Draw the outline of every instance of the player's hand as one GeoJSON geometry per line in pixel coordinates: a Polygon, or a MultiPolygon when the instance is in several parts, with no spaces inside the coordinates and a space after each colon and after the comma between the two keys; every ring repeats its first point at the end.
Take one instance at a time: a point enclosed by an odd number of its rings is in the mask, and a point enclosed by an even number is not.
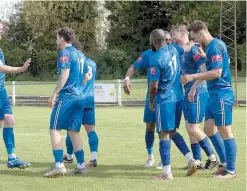
{"type": "Polygon", "coordinates": [[[196,89],[195,88],[191,88],[188,94],[188,100],[193,103],[194,103],[194,96],[195,98],[196,89]]]}
{"type": "Polygon", "coordinates": [[[21,72],[23,72],[27,70],[30,65],[31,61],[31,58],[27,59],[27,60],[23,65],[21,68],[21,72]]]}
{"type": "Polygon", "coordinates": [[[149,102],[149,106],[150,110],[154,112],[155,110],[154,103],[153,102],[149,102]]]}
{"type": "Polygon", "coordinates": [[[192,40],[190,40],[187,45],[191,47],[193,47],[195,44],[196,43],[192,40]]]}
{"type": "Polygon", "coordinates": [[[190,82],[194,80],[194,78],[193,74],[191,75],[185,75],[181,77],[181,81],[183,85],[185,85],[190,82]]]}
{"type": "Polygon", "coordinates": [[[199,54],[202,58],[206,58],[206,54],[202,48],[203,47],[199,46],[199,52],[200,50],[199,54]]]}
{"type": "Polygon", "coordinates": [[[124,80],[124,87],[123,85],[124,92],[128,95],[130,95],[131,85],[130,80],[124,80]]]}
{"type": "Polygon", "coordinates": [[[48,100],[48,104],[50,108],[53,108],[56,101],[56,94],[53,94],[48,100]]]}

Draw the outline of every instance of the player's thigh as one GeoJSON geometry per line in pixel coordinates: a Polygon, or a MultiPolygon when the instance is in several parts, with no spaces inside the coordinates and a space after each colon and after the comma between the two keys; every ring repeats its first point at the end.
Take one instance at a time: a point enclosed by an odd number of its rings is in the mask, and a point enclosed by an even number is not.
{"type": "Polygon", "coordinates": [[[84,114],[84,104],[79,100],[78,99],[75,103],[75,105],[73,107],[72,115],[73,117],[72,124],[69,128],[69,130],[77,132],[79,132],[81,128],[82,121],[82,117],[84,114]]]}
{"type": "Polygon", "coordinates": [[[14,119],[13,113],[12,111],[12,107],[9,99],[7,95],[5,102],[5,112],[4,123],[4,127],[14,127],[15,122],[14,119]]]}
{"type": "Polygon", "coordinates": [[[200,93],[202,94],[197,95],[195,100],[192,104],[192,102],[188,102],[188,118],[187,116],[188,123],[193,124],[198,124],[202,123],[204,118],[207,106],[208,98],[208,93],[206,92],[204,93],[200,93]]]}
{"type": "Polygon", "coordinates": [[[183,110],[184,120],[187,121],[189,116],[188,117],[189,113],[189,103],[188,98],[189,97],[185,96],[183,102],[183,110]]]}
{"type": "Polygon", "coordinates": [[[92,131],[95,131],[95,108],[84,108],[84,110],[82,120],[82,124],[84,125],[87,132],[88,133],[92,131]]]}
{"type": "Polygon", "coordinates": [[[0,89],[0,120],[4,120],[5,116],[5,112],[6,110],[5,109],[6,105],[7,93],[5,89],[0,89]]]}
{"type": "Polygon", "coordinates": [[[205,121],[204,125],[204,129],[203,129],[205,133],[207,136],[211,136],[215,134],[217,131],[217,127],[215,125],[214,119],[209,119],[205,121]]]}
{"type": "Polygon", "coordinates": [[[69,130],[69,129],[72,125],[73,120],[74,116],[73,117],[75,108],[73,106],[76,104],[72,103],[75,101],[57,101],[55,104],[51,114],[50,123],[50,129],[53,130],[63,130],[61,129],[69,130]]]}
{"type": "Polygon", "coordinates": [[[213,96],[210,96],[207,101],[207,103],[205,109],[205,122],[211,119],[214,119],[213,110],[212,109],[214,106],[214,100],[213,96]]]}
{"type": "Polygon", "coordinates": [[[143,121],[148,124],[154,124],[155,122],[155,112],[150,110],[149,105],[149,101],[147,96],[144,109],[144,117],[143,121]]]}
{"type": "Polygon", "coordinates": [[[181,121],[183,109],[183,100],[178,101],[175,105],[175,128],[179,128],[181,121]]]}
{"type": "Polygon", "coordinates": [[[230,126],[232,123],[232,111],[233,103],[230,103],[224,99],[219,99],[215,98],[214,101],[214,107],[212,108],[213,112],[213,115],[216,127],[217,126],[230,126]]]}
{"type": "Polygon", "coordinates": [[[175,118],[176,112],[176,102],[172,103],[166,103],[156,104],[155,108],[156,124],[156,130],[158,133],[163,132],[170,132],[175,130],[176,126],[175,118]]]}
{"type": "Polygon", "coordinates": [[[84,108],[82,119],[82,124],[85,125],[95,125],[95,108],[84,108]]]}

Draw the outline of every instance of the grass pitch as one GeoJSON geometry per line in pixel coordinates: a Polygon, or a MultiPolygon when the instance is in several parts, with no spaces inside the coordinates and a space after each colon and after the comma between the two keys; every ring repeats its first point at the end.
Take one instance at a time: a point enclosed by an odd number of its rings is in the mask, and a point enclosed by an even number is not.
{"type": "MultiPolygon", "coordinates": [[[[102,108],[97,108],[97,130],[99,138],[99,145],[98,168],[89,168],[89,173],[84,176],[67,176],[51,179],[41,177],[52,166],[53,158],[48,129],[51,110],[49,108],[29,107],[15,107],[14,112],[16,120],[16,127],[15,131],[16,143],[16,154],[23,160],[32,162],[32,167],[24,170],[14,169],[7,169],[6,164],[6,153],[3,141],[0,142],[0,191],[42,191],[69,191],[84,190],[89,191],[93,190],[98,191],[120,191],[124,190],[133,191],[159,191],[163,190],[178,191],[191,191],[195,190],[204,191],[212,190],[223,191],[246,191],[246,123],[245,119],[246,115],[245,108],[234,108],[233,132],[236,138],[238,148],[237,163],[237,178],[230,180],[217,180],[212,174],[213,170],[205,172],[201,171],[191,177],[185,177],[186,171],[181,168],[186,166],[186,160],[172,143],[172,169],[174,177],[174,181],[162,181],[152,180],[150,177],[163,172],[154,168],[144,169],[143,165],[147,157],[146,153],[144,137],[145,126],[142,121],[143,115],[143,108],[120,108],[116,107],[102,108]]],[[[88,140],[84,129],[82,128],[82,134],[84,142],[85,156],[87,162],[89,159],[89,155],[88,140]]],[[[158,139],[156,135],[155,148],[155,152],[156,164],[159,164],[158,139]]],[[[184,136],[188,143],[188,137],[184,127],[184,123],[182,123],[180,129],[181,134],[184,136]]],[[[69,173],[71,172],[76,164],[71,164],[66,166],[69,173]]],[[[203,154],[203,161],[207,157],[203,154]]]]}

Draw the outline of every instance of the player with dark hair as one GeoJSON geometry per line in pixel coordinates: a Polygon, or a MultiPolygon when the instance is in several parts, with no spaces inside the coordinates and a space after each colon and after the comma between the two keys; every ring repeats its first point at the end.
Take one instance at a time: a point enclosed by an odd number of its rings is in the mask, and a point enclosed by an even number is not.
{"type": "Polygon", "coordinates": [[[211,140],[219,156],[222,163],[216,173],[218,178],[234,178],[236,175],[236,158],[237,148],[235,139],[233,135],[231,126],[232,122],[232,109],[235,99],[232,87],[231,80],[231,76],[229,62],[229,57],[225,43],[217,38],[213,38],[208,29],[207,24],[199,20],[195,20],[190,24],[189,28],[190,34],[194,37],[195,41],[199,42],[202,46],[206,46],[206,56],[205,60],[207,69],[207,72],[201,73],[192,74],[183,76],[182,81],[185,85],[190,82],[194,80],[207,80],[207,86],[210,97],[208,101],[205,118],[204,130],[211,140]],[[216,129],[215,124],[217,127],[216,129]]]}
{"type": "Polygon", "coordinates": [[[82,141],[81,137],[79,133],[81,126],[81,117],[83,114],[85,99],[83,91],[85,80],[85,78],[88,78],[88,67],[85,62],[85,56],[80,56],[77,49],[72,46],[72,43],[75,37],[74,31],[68,27],[64,27],[57,30],[57,45],[60,50],[57,62],[58,73],[59,77],[56,87],[48,101],[49,106],[53,109],[51,114],[50,127],[50,134],[53,151],[53,153],[55,160],[55,167],[43,175],[46,177],[53,177],[58,175],[62,175],[66,173],[66,169],[64,165],[63,158],[63,151],[61,131],[63,129],[67,130],[72,141],[75,152],[74,152],[77,160],[77,164],[73,174],[83,174],[87,173],[87,169],[85,165],[84,158],[84,154],[82,141]]]}

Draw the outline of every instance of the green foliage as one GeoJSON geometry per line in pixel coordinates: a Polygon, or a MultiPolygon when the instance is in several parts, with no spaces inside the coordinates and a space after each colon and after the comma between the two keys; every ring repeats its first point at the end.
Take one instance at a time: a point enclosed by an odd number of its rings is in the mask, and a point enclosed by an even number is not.
{"type": "Polygon", "coordinates": [[[96,63],[100,63],[98,66],[97,70],[98,72],[97,78],[100,79],[106,79],[104,80],[113,79],[122,79],[124,76],[129,66],[128,62],[129,63],[131,63],[131,59],[130,55],[127,55],[125,51],[116,49],[106,49],[108,50],[99,53],[94,56],[96,63]]]}
{"type": "MultiPolygon", "coordinates": [[[[4,51],[6,59],[11,66],[20,66],[30,55],[33,59],[32,64],[28,74],[8,76],[9,79],[22,79],[27,80],[35,78],[39,80],[52,80],[57,78],[56,69],[57,50],[55,30],[60,27],[67,26],[74,29],[79,40],[84,43],[84,54],[95,60],[98,66],[98,79],[104,79],[123,78],[125,73],[128,68],[140,55],[144,51],[150,48],[149,43],[149,35],[152,30],[156,28],[161,28],[165,30],[170,30],[173,25],[179,23],[187,24],[193,20],[198,19],[208,22],[211,33],[215,36],[219,36],[220,18],[220,2],[192,1],[126,1],[106,1],[105,8],[112,13],[107,17],[110,24],[110,29],[106,38],[107,50],[100,51],[96,41],[96,34],[98,26],[96,28],[96,21],[102,14],[97,7],[97,2],[87,1],[24,1],[23,6],[20,6],[20,13],[12,16],[8,25],[7,39],[1,40],[1,47],[4,51]]],[[[244,42],[246,41],[246,2],[237,2],[237,31],[239,72],[244,71],[246,67],[246,50],[244,42]]],[[[145,75],[146,71],[142,71],[137,75],[145,75]]]]}

